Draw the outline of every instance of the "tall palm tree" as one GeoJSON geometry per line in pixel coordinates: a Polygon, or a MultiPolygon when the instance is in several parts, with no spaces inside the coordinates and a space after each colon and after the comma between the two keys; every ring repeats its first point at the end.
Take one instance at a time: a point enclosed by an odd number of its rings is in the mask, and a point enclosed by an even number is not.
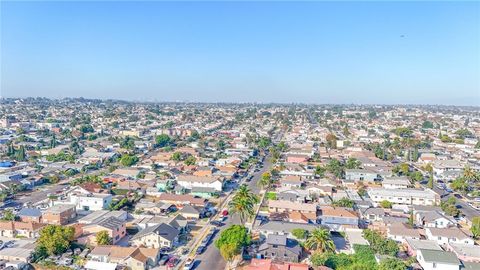
{"type": "Polygon", "coordinates": [[[229,204],[230,213],[231,212],[235,214],[239,214],[240,220],[243,225],[247,219],[247,218],[251,217],[255,215],[255,209],[254,211],[255,206],[259,201],[258,197],[250,191],[250,189],[244,184],[239,188],[229,204]]]}
{"type": "Polygon", "coordinates": [[[464,167],[463,174],[464,178],[468,181],[471,181],[475,182],[479,180],[479,174],[469,166],[468,165],[464,167]]]}
{"type": "Polygon", "coordinates": [[[269,188],[272,183],[272,177],[271,173],[267,172],[266,172],[262,174],[260,179],[258,180],[257,185],[263,188],[269,188]]]}
{"type": "Polygon", "coordinates": [[[305,242],[305,247],[310,250],[313,250],[319,252],[324,252],[335,251],[335,245],[331,237],[331,235],[328,229],[324,228],[317,228],[311,232],[305,242]]]}

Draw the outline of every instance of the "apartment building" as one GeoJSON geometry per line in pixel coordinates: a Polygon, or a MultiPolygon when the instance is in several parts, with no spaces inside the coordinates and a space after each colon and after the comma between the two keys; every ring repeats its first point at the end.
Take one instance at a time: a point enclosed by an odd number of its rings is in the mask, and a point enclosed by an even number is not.
{"type": "Polygon", "coordinates": [[[382,188],[380,189],[372,189],[368,190],[368,193],[373,202],[377,204],[385,200],[389,201],[395,204],[412,205],[436,205],[440,203],[440,196],[432,190],[426,189],[407,189],[403,188],[399,189],[392,189],[382,188]]]}

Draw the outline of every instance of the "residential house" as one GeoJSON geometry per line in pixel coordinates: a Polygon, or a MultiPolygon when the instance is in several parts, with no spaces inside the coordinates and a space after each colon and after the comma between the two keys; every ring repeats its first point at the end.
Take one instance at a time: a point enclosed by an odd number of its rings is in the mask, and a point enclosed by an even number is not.
{"type": "Polygon", "coordinates": [[[408,178],[404,177],[388,177],[382,180],[382,184],[383,188],[388,189],[404,189],[408,188],[411,184],[410,180],[408,178]]]}
{"type": "Polygon", "coordinates": [[[112,211],[108,210],[100,210],[91,213],[79,219],[78,222],[80,224],[92,224],[100,222],[102,220],[106,219],[110,217],[114,217],[118,219],[123,221],[127,221],[128,215],[129,214],[125,211],[121,210],[116,210],[112,211]]]}
{"type": "Polygon", "coordinates": [[[281,221],[269,221],[259,225],[258,230],[261,234],[267,237],[270,235],[283,235],[289,238],[296,238],[291,232],[295,229],[303,229],[311,233],[314,229],[320,226],[311,223],[307,224],[287,222],[281,221]]]}
{"type": "Polygon", "coordinates": [[[359,217],[357,213],[352,210],[343,207],[321,206],[320,209],[319,219],[321,224],[330,228],[330,230],[336,231],[340,230],[344,230],[346,228],[358,228],[359,222],[359,217]]]}
{"type": "Polygon", "coordinates": [[[183,208],[178,211],[179,215],[183,216],[184,217],[188,220],[195,220],[199,219],[201,215],[201,211],[196,208],[196,207],[189,205],[185,205],[183,208]]]}
{"type": "Polygon", "coordinates": [[[345,180],[347,180],[357,182],[361,181],[364,182],[373,182],[379,179],[378,173],[372,170],[368,169],[346,169],[345,172],[345,180]]]}
{"type": "Polygon", "coordinates": [[[283,262],[275,262],[271,259],[252,259],[250,263],[251,264],[246,267],[246,270],[308,270],[309,266],[306,264],[297,263],[283,262]]]}
{"type": "Polygon", "coordinates": [[[126,222],[113,216],[106,218],[94,223],[86,225],[82,227],[84,238],[84,242],[90,244],[96,244],[96,237],[95,239],[96,234],[102,231],[107,231],[109,235],[112,240],[112,244],[118,243],[122,238],[126,236],[126,222]]]}
{"type": "Polygon", "coordinates": [[[198,198],[188,194],[184,194],[182,195],[176,194],[162,193],[157,200],[161,202],[173,204],[180,208],[186,205],[200,206],[203,207],[207,202],[208,201],[204,198],[198,198]]]}
{"type": "Polygon", "coordinates": [[[213,198],[211,197],[216,197],[220,194],[219,193],[216,189],[212,188],[204,187],[194,187],[190,190],[190,194],[194,196],[203,198],[208,199],[213,198]]]}
{"type": "Polygon", "coordinates": [[[446,246],[446,250],[455,253],[456,256],[463,262],[469,262],[480,263],[480,246],[476,245],[472,245],[459,243],[448,243],[446,246]]]}
{"type": "Polygon", "coordinates": [[[34,248],[20,247],[12,247],[10,248],[3,248],[0,252],[0,260],[4,260],[10,262],[19,262],[28,263],[31,261],[32,255],[34,251],[34,248]]]}
{"type": "Polygon", "coordinates": [[[264,258],[283,261],[292,262],[299,262],[302,256],[302,248],[296,240],[287,238],[285,235],[269,235],[264,243],[259,246],[258,250],[258,254],[264,258]]]}
{"type": "Polygon", "coordinates": [[[93,249],[88,256],[90,260],[98,262],[111,263],[116,263],[120,265],[124,265],[133,270],[144,270],[153,268],[157,265],[160,257],[161,256],[160,249],[156,248],[130,247],[124,247],[113,245],[109,245],[107,246],[98,246],[93,249]]]}
{"type": "Polygon", "coordinates": [[[162,223],[157,225],[146,228],[139,232],[131,238],[132,245],[137,246],[143,246],[151,248],[172,248],[176,243],[178,241],[179,231],[175,228],[168,224],[162,223]]]}
{"type": "Polygon", "coordinates": [[[269,212],[271,217],[281,216],[277,214],[283,214],[287,215],[292,212],[298,212],[303,214],[309,221],[315,222],[317,218],[317,204],[309,204],[305,203],[288,201],[274,200],[269,200],[268,204],[269,212]]]}
{"type": "Polygon", "coordinates": [[[0,236],[4,237],[8,237],[12,238],[17,237],[31,238],[35,238],[39,237],[40,230],[46,225],[42,223],[29,222],[13,221],[0,221],[0,236]]]}
{"type": "Polygon", "coordinates": [[[104,209],[108,209],[108,208],[112,201],[113,196],[111,194],[97,193],[90,193],[90,192],[86,194],[82,193],[72,193],[69,195],[70,203],[76,205],[76,209],[79,210],[92,211],[96,211],[104,209]]]}
{"type": "Polygon", "coordinates": [[[178,185],[179,185],[187,189],[198,188],[198,187],[207,188],[212,188],[219,192],[221,192],[223,188],[223,179],[221,178],[209,176],[204,176],[184,175],[179,175],[176,180],[178,185]]]}
{"type": "Polygon", "coordinates": [[[303,163],[307,161],[308,161],[309,157],[308,155],[302,154],[286,154],[286,162],[291,163],[303,163]]]}
{"type": "Polygon", "coordinates": [[[416,257],[418,262],[423,269],[424,270],[439,270],[437,269],[446,270],[459,270],[461,265],[459,260],[455,254],[451,252],[441,251],[437,250],[421,249],[417,251],[417,255],[416,257]]]}
{"type": "Polygon", "coordinates": [[[300,176],[288,175],[287,176],[283,176],[279,181],[281,185],[282,186],[288,188],[300,188],[304,183],[304,182],[300,176]]]}
{"type": "Polygon", "coordinates": [[[398,242],[405,242],[407,238],[408,239],[419,240],[423,237],[422,236],[419,230],[414,228],[409,227],[402,223],[397,223],[389,226],[388,225],[387,232],[387,237],[398,242]]]}
{"type": "Polygon", "coordinates": [[[425,249],[442,251],[443,250],[437,242],[433,240],[425,240],[423,239],[419,240],[408,238],[406,240],[405,238],[404,246],[409,256],[416,257],[417,251],[421,249],[425,249]]]}
{"type": "Polygon", "coordinates": [[[416,212],[415,215],[415,220],[417,225],[424,227],[442,228],[446,228],[451,227],[456,225],[456,223],[454,219],[446,216],[440,212],[438,211],[425,212],[421,211],[423,212],[416,212]]]}
{"type": "Polygon", "coordinates": [[[414,205],[436,205],[440,203],[440,196],[432,190],[428,189],[387,189],[383,188],[381,189],[369,189],[368,192],[369,196],[374,203],[378,204],[382,201],[386,200],[391,202],[395,204],[414,205]]]}
{"type": "Polygon", "coordinates": [[[77,215],[75,205],[67,204],[59,204],[51,207],[44,211],[42,215],[42,222],[49,224],[58,225],[65,225],[71,222],[76,216],[77,215]]]}
{"type": "Polygon", "coordinates": [[[474,245],[474,240],[457,227],[453,227],[449,228],[425,228],[427,239],[437,241],[438,244],[443,246],[449,243],[460,243],[470,245],[474,245]]]}
{"type": "Polygon", "coordinates": [[[22,222],[33,222],[40,223],[42,218],[42,214],[41,211],[35,208],[22,208],[17,214],[17,215],[22,222]]]}

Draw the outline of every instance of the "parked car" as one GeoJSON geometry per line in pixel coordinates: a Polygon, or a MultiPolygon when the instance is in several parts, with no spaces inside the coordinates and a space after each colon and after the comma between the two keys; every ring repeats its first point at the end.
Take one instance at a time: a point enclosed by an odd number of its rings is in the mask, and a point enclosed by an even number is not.
{"type": "Polygon", "coordinates": [[[206,247],[202,245],[198,247],[196,251],[197,256],[198,255],[202,254],[205,250],[206,247]]]}
{"type": "Polygon", "coordinates": [[[196,261],[190,258],[188,259],[187,259],[184,265],[183,269],[186,270],[191,270],[193,267],[195,262],[196,261]]]}
{"type": "Polygon", "coordinates": [[[169,256],[168,255],[164,255],[160,258],[159,263],[160,266],[165,265],[168,260],[169,260],[169,256]]]}
{"type": "Polygon", "coordinates": [[[224,225],[224,223],[220,221],[216,220],[212,221],[211,220],[210,224],[217,227],[220,227],[224,225]]]}
{"type": "Polygon", "coordinates": [[[168,260],[167,265],[169,267],[173,267],[178,263],[178,259],[176,257],[172,257],[168,260]]]}

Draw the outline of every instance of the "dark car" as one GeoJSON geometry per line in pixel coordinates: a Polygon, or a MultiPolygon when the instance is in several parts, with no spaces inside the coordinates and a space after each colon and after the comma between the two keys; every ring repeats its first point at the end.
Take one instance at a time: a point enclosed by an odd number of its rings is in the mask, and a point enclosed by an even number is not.
{"type": "Polygon", "coordinates": [[[196,251],[197,256],[198,255],[202,254],[205,250],[205,246],[202,246],[202,245],[198,247],[196,251]]]}
{"type": "Polygon", "coordinates": [[[215,221],[211,221],[210,224],[217,227],[220,227],[224,225],[225,224],[217,220],[213,220],[215,221]]]}

